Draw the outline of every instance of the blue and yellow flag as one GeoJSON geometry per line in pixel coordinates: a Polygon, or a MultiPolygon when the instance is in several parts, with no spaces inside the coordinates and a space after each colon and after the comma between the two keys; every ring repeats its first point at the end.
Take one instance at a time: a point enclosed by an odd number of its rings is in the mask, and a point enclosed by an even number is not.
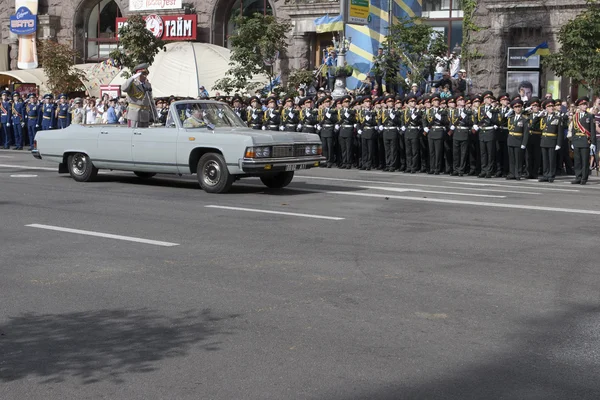
{"type": "Polygon", "coordinates": [[[527,53],[525,54],[525,58],[529,58],[534,55],[544,56],[549,55],[551,54],[548,45],[546,41],[545,41],[527,53]]]}
{"type": "Polygon", "coordinates": [[[421,4],[422,0],[392,0],[390,16],[390,5],[388,0],[370,0],[370,19],[367,26],[363,26],[347,24],[345,31],[346,38],[352,38],[349,52],[347,54],[347,61],[348,65],[353,65],[358,71],[351,77],[347,79],[347,87],[350,89],[356,89],[372,68],[374,55],[377,54],[377,50],[382,44],[388,32],[389,23],[391,18],[392,23],[396,23],[400,19],[415,17],[420,17],[422,12],[421,4]]]}
{"type": "Polygon", "coordinates": [[[316,33],[332,32],[337,31],[342,31],[344,28],[344,24],[343,20],[342,15],[339,15],[334,17],[330,17],[326,14],[325,16],[317,18],[314,21],[316,28],[316,33]]]}

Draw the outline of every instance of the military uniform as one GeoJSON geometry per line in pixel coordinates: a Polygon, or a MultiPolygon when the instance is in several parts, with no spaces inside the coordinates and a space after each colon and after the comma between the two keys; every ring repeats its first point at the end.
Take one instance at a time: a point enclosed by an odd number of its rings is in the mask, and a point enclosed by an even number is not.
{"type": "MultiPolygon", "coordinates": [[[[354,127],[356,120],[355,110],[353,110],[348,107],[343,107],[338,110],[339,139],[341,154],[341,168],[351,169],[352,163],[354,129],[354,127]]],[[[342,103],[347,100],[350,101],[351,97],[345,95],[342,99],[342,103]]]]}
{"type": "Polygon", "coordinates": [[[0,133],[2,134],[0,137],[0,145],[5,149],[9,149],[11,142],[11,126],[12,108],[12,104],[9,98],[10,92],[6,91],[2,91],[2,99],[0,102],[0,122],[1,126],[0,133]]]}
{"type": "MultiPolygon", "coordinates": [[[[498,118],[498,113],[490,104],[480,105],[474,113],[475,123],[478,126],[480,159],[481,170],[479,177],[491,178],[496,166],[496,133],[498,118]]],[[[488,91],[483,94],[484,99],[493,97],[492,91],[488,91]]]]}
{"type": "MultiPolygon", "coordinates": [[[[75,105],[72,105],[74,106],[70,109],[69,113],[71,117],[70,118],[72,124],[83,124],[84,112],[83,108],[79,107],[75,107],[75,105]]],[[[82,100],[79,98],[74,99],[74,104],[82,104],[82,100]]]]}
{"type": "MultiPolygon", "coordinates": [[[[448,118],[447,116],[447,112],[436,106],[434,106],[427,110],[423,122],[423,129],[428,139],[429,157],[429,162],[430,168],[429,173],[439,175],[442,169],[443,158],[444,138],[448,118]]],[[[437,94],[434,94],[431,99],[433,103],[440,100],[437,94]]]]}
{"type": "MultiPolygon", "coordinates": [[[[547,112],[541,117],[540,124],[540,128],[542,132],[541,136],[540,145],[542,157],[543,174],[539,181],[544,181],[553,182],[555,178],[556,170],[557,151],[560,150],[560,146],[559,141],[562,135],[563,129],[562,120],[561,116],[552,112],[548,113],[547,112]]],[[[545,100],[542,105],[544,109],[549,105],[553,106],[553,100],[545,100]]]]}
{"type": "Polygon", "coordinates": [[[59,94],[59,100],[65,99],[64,103],[59,101],[59,102],[56,106],[56,121],[57,125],[56,125],[58,129],[63,129],[69,126],[71,122],[70,108],[69,104],[66,102],[67,96],[63,94],[59,94]]]}
{"type": "Polygon", "coordinates": [[[49,130],[54,129],[56,122],[56,105],[52,101],[54,97],[50,94],[46,94],[44,97],[44,102],[41,106],[42,117],[41,122],[41,130],[49,130]],[[48,102],[45,101],[48,100],[48,102]]]}
{"type": "MultiPolygon", "coordinates": [[[[361,155],[362,161],[361,170],[370,170],[374,165],[378,134],[378,117],[377,112],[369,107],[368,109],[362,109],[357,112],[358,128],[358,134],[362,149],[361,155]]],[[[369,102],[373,100],[367,96],[361,99],[362,103],[369,102]]]]}
{"type": "Polygon", "coordinates": [[[292,97],[286,97],[283,103],[289,105],[281,110],[281,126],[283,131],[292,132],[296,132],[298,126],[300,122],[299,113],[295,110],[293,106],[294,100],[292,97]]]}
{"type": "Polygon", "coordinates": [[[26,120],[25,113],[25,106],[23,102],[20,97],[19,93],[15,92],[13,95],[13,101],[11,109],[12,117],[12,123],[14,135],[15,145],[15,150],[23,150],[23,139],[22,135],[23,129],[25,125],[26,120]]]}
{"type": "MultiPolygon", "coordinates": [[[[459,106],[455,110],[451,110],[449,117],[450,128],[452,132],[453,144],[453,175],[463,176],[466,171],[468,156],[468,152],[469,136],[473,125],[472,118],[472,112],[463,107],[459,106]]],[[[457,96],[457,102],[465,100],[462,96],[457,96]]]]}
{"type": "Polygon", "coordinates": [[[148,79],[143,82],[135,75],[141,72],[147,74],[148,64],[139,64],[134,69],[134,75],[125,81],[121,86],[122,92],[126,93],[128,102],[127,115],[128,125],[131,127],[148,127],[150,121],[152,110],[152,87],[148,79]]]}
{"type": "MultiPolygon", "coordinates": [[[[406,155],[406,172],[416,173],[419,165],[420,145],[420,141],[422,125],[422,113],[416,108],[410,108],[410,106],[404,110],[402,117],[403,129],[402,129],[405,135],[406,155]]],[[[416,100],[415,96],[409,97],[409,101],[412,99],[416,100]]]]}
{"type": "MultiPolygon", "coordinates": [[[[526,149],[526,162],[527,172],[526,174],[529,179],[537,179],[538,175],[538,171],[541,165],[541,149],[540,145],[541,141],[542,130],[540,125],[541,121],[540,115],[541,111],[531,115],[530,120],[530,135],[527,148],[526,149]]],[[[540,107],[540,102],[538,98],[532,98],[529,104],[530,107],[536,106],[540,107]]]]}
{"type": "MultiPolygon", "coordinates": [[[[508,127],[507,125],[508,119],[513,113],[512,109],[508,106],[504,106],[498,107],[498,117],[497,122],[498,128],[496,131],[496,177],[506,176],[508,172],[508,150],[507,146],[508,134],[508,127]]],[[[500,102],[504,99],[510,100],[509,95],[505,93],[499,96],[500,102]]]]}
{"type": "MultiPolygon", "coordinates": [[[[573,147],[574,153],[575,180],[570,183],[577,184],[586,184],[588,178],[590,166],[589,158],[590,154],[590,147],[595,153],[597,142],[596,135],[595,118],[592,114],[578,110],[573,116],[571,131],[571,142],[573,147]]],[[[576,100],[576,107],[583,104],[587,104],[590,100],[585,97],[576,100]]]]}
{"type": "MultiPolygon", "coordinates": [[[[320,127],[320,134],[323,147],[323,154],[326,158],[327,168],[331,168],[335,162],[336,149],[335,146],[335,126],[338,121],[337,118],[337,111],[330,107],[319,108],[318,115],[318,130],[320,127]]],[[[332,99],[330,95],[323,97],[319,100],[319,104],[332,99]]]]}
{"type": "Polygon", "coordinates": [[[275,108],[277,101],[275,97],[272,96],[267,99],[267,103],[270,107],[263,113],[263,124],[262,129],[265,130],[278,131],[280,127],[281,123],[281,113],[275,108]]]}
{"type": "Polygon", "coordinates": [[[25,106],[25,111],[27,118],[27,128],[30,145],[30,148],[33,148],[33,142],[35,139],[36,134],[42,123],[42,107],[37,101],[34,94],[30,94],[29,99],[34,101],[29,101],[25,106]]]}
{"type": "MultiPolygon", "coordinates": [[[[262,129],[263,115],[262,109],[260,107],[256,108],[253,107],[247,110],[246,122],[250,128],[257,130],[262,129]]],[[[250,103],[256,102],[256,103],[260,104],[258,97],[254,96],[250,98],[250,103]]]]}
{"type": "MultiPolygon", "coordinates": [[[[318,115],[318,111],[310,107],[306,107],[299,111],[299,116],[300,124],[299,122],[300,131],[304,133],[317,133],[318,115]]],[[[304,98],[299,101],[299,106],[304,106],[307,101],[313,101],[309,98],[304,98]]]]}
{"type": "MultiPolygon", "coordinates": [[[[515,110],[515,114],[508,119],[509,134],[507,142],[509,158],[509,173],[505,179],[515,179],[520,180],[520,172],[523,161],[522,157],[523,153],[522,151],[527,145],[529,134],[529,121],[519,110],[515,110]]],[[[522,108],[523,102],[520,100],[515,100],[511,103],[513,108],[521,106],[522,108]]]]}

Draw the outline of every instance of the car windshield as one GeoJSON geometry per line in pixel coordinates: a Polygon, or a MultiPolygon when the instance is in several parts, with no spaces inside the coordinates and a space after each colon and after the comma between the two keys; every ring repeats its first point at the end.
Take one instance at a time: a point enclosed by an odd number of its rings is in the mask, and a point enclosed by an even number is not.
{"type": "MultiPolygon", "coordinates": [[[[235,112],[231,109],[229,105],[223,103],[209,102],[191,102],[187,103],[183,102],[176,104],[177,117],[181,122],[183,128],[191,129],[198,128],[205,128],[210,125],[214,127],[248,127],[235,112]]],[[[168,116],[167,125],[173,120],[173,115],[168,116]]]]}

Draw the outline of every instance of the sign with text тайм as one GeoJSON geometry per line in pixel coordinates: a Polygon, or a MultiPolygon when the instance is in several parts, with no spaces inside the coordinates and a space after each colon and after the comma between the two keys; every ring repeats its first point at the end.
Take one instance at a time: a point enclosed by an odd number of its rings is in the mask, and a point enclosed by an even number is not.
{"type": "Polygon", "coordinates": [[[347,21],[349,24],[360,25],[368,25],[368,21],[370,12],[370,0],[349,0],[347,15],[347,21]]]}
{"type": "Polygon", "coordinates": [[[15,14],[10,16],[10,31],[15,34],[20,35],[29,35],[35,33],[37,29],[37,16],[33,14],[29,8],[25,7],[19,7],[15,14]]]}
{"type": "MultiPolygon", "coordinates": [[[[178,40],[182,41],[189,40],[196,40],[197,34],[197,14],[171,15],[160,16],[155,14],[151,14],[144,17],[147,29],[149,30],[158,38],[165,41],[171,41],[178,40]]],[[[122,17],[116,18],[116,25],[117,33],[126,24],[127,18],[122,17]]]]}

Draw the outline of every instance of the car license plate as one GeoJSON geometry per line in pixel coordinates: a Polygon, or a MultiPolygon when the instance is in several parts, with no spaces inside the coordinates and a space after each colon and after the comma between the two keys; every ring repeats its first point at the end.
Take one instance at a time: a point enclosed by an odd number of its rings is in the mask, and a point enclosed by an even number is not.
{"type": "Polygon", "coordinates": [[[293,171],[302,169],[306,169],[306,165],[302,164],[287,164],[285,170],[288,171],[293,171]]]}

